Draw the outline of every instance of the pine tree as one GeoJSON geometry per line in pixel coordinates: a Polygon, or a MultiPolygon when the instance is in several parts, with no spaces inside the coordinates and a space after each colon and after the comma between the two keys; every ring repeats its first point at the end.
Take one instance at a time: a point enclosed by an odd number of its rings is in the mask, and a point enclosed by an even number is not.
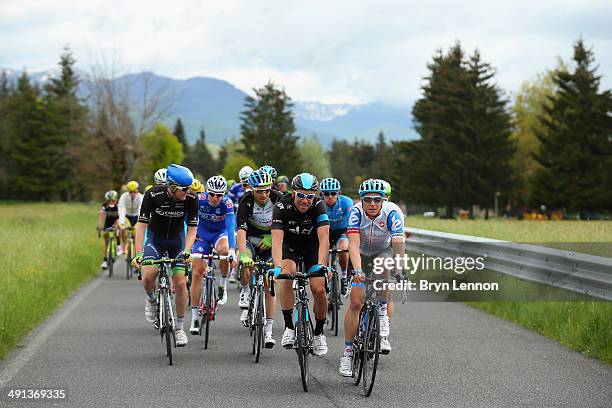
{"type": "Polygon", "coordinates": [[[210,177],[219,173],[219,170],[217,162],[212,155],[206,143],[204,128],[201,128],[199,138],[194,145],[190,149],[185,161],[185,166],[191,169],[194,174],[205,180],[210,177]]]}
{"type": "Polygon", "coordinates": [[[545,108],[545,115],[541,118],[545,130],[536,133],[541,143],[541,147],[535,158],[542,166],[533,177],[531,186],[532,204],[536,205],[545,204],[549,209],[564,207],[581,212],[581,218],[590,218],[593,211],[612,209],[612,96],[610,90],[599,92],[601,76],[597,75],[593,51],[586,48],[583,40],[579,39],[574,46],[574,70],[556,69],[553,78],[557,91],[550,99],[551,104],[545,108]]]}
{"type": "Polygon", "coordinates": [[[8,83],[8,78],[5,70],[3,70],[0,75],[0,155],[3,159],[0,163],[0,197],[4,198],[8,197],[10,184],[9,177],[9,170],[11,167],[10,159],[11,159],[12,144],[10,139],[9,120],[9,100],[11,92],[8,83]]]}
{"type": "Polygon", "coordinates": [[[282,173],[295,174],[303,170],[300,156],[297,146],[298,136],[295,135],[296,128],[293,119],[291,99],[287,96],[284,90],[278,89],[270,82],[260,89],[254,89],[256,96],[255,98],[248,96],[245,101],[245,109],[241,114],[241,131],[244,148],[243,152],[257,163],[272,165],[282,173]]]}
{"type": "Polygon", "coordinates": [[[188,154],[189,144],[188,144],[186,136],[184,127],[181,119],[179,118],[178,118],[175,124],[174,128],[173,133],[177,138],[183,147],[183,149],[186,156],[188,154]]]}

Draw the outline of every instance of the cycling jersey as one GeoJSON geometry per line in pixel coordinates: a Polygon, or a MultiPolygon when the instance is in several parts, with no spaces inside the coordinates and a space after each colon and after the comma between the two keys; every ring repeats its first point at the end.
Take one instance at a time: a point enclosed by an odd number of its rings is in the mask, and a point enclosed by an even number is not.
{"type": "Polygon", "coordinates": [[[227,193],[227,195],[233,202],[236,209],[237,209],[240,202],[246,191],[241,183],[236,183],[230,189],[227,193]]]}
{"type": "Polygon", "coordinates": [[[232,201],[229,197],[224,196],[216,207],[209,203],[207,193],[200,193],[198,196],[198,213],[199,221],[195,249],[197,246],[197,253],[208,253],[211,244],[215,247],[218,240],[222,237],[227,236],[230,248],[235,248],[235,223],[234,206],[232,201]]]}
{"type": "Polygon", "coordinates": [[[138,221],[148,225],[148,232],[152,232],[157,236],[164,238],[169,238],[183,233],[185,220],[190,228],[198,226],[198,203],[197,198],[193,192],[189,191],[184,201],[175,199],[168,190],[168,186],[154,186],[145,193],[141,206],[138,221]]]}
{"type": "Polygon", "coordinates": [[[315,198],[310,208],[304,213],[299,212],[295,207],[294,198],[289,195],[281,198],[275,205],[273,212],[273,219],[271,229],[279,229],[284,231],[284,236],[283,243],[295,249],[307,247],[318,247],[317,227],[329,225],[329,218],[327,214],[325,203],[322,200],[315,198]]]}
{"type": "Polygon", "coordinates": [[[105,220],[104,229],[109,228],[114,225],[114,224],[117,220],[119,217],[118,209],[117,205],[111,205],[107,203],[103,203],[101,207],[100,211],[105,213],[105,220]]]}
{"type": "Polygon", "coordinates": [[[383,201],[381,210],[378,216],[373,220],[369,218],[363,209],[362,202],[357,203],[353,208],[349,217],[348,234],[355,233],[360,233],[360,253],[367,256],[382,252],[391,246],[391,237],[404,237],[403,224],[403,215],[397,206],[387,201],[383,201]]]}
{"type": "Polygon", "coordinates": [[[132,198],[129,192],[124,192],[120,197],[118,202],[119,216],[119,220],[120,224],[126,224],[125,220],[126,216],[130,217],[130,220],[135,219],[132,217],[138,217],[140,208],[142,201],[143,195],[138,192],[135,198],[132,198]]]}
{"type": "Polygon", "coordinates": [[[252,191],[246,192],[240,203],[237,214],[237,221],[238,229],[242,229],[247,232],[247,236],[260,237],[267,233],[269,234],[273,219],[273,211],[275,203],[282,197],[282,193],[275,190],[271,190],[269,198],[263,206],[256,202],[252,191]]]}
{"type": "Polygon", "coordinates": [[[334,206],[330,207],[326,204],[327,213],[330,221],[330,232],[332,231],[346,229],[348,226],[348,221],[351,210],[353,206],[353,200],[349,197],[344,195],[340,195],[334,206]]]}

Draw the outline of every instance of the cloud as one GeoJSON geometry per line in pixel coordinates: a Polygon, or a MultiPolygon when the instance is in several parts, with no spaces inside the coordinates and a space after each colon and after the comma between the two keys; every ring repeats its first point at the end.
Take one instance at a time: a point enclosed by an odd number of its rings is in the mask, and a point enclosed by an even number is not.
{"type": "Polygon", "coordinates": [[[132,70],[147,69],[172,77],[212,76],[227,80],[246,91],[270,80],[283,86],[294,99],[333,102],[363,102],[375,100],[402,103],[414,101],[418,96],[422,77],[427,74],[426,66],[437,48],[446,49],[459,39],[470,54],[477,47],[485,60],[497,68],[499,84],[510,92],[516,91],[522,81],[555,66],[557,57],[570,58],[574,41],[581,35],[594,48],[596,59],[604,76],[603,85],[609,87],[612,81],[606,74],[612,71],[612,30],[608,21],[612,13],[612,3],[605,1],[541,1],[534,4],[510,1],[442,1],[426,2],[404,1],[359,1],[355,0],[294,2],[262,1],[212,1],[184,0],[170,3],[162,0],[134,1],[91,0],[84,2],[61,0],[46,2],[31,0],[2,0],[0,4],[0,66],[15,68],[49,67],[55,64],[64,45],[69,43],[81,67],[85,68],[103,55],[118,54],[122,63],[132,70]]]}

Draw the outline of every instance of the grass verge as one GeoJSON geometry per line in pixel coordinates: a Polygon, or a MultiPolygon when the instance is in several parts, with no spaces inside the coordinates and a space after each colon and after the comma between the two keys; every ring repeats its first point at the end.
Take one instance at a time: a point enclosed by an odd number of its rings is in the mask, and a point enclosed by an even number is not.
{"type": "Polygon", "coordinates": [[[0,360],[13,348],[18,345],[23,336],[38,325],[45,318],[56,310],[77,288],[81,286],[97,273],[101,255],[101,244],[95,232],[95,223],[97,215],[97,207],[92,205],[74,204],[31,204],[1,203],[0,210],[0,248],[4,248],[0,261],[0,360]]]}

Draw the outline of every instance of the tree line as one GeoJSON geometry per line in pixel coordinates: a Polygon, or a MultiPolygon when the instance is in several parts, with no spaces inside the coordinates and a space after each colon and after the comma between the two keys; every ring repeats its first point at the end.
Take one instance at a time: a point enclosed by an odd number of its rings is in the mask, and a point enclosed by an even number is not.
{"type": "Polygon", "coordinates": [[[138,109],[130,99],[128,85],[121,88],[111,76],[94,71],[89,101],[81,100],[77,94],[79,79],[73,68],[75,62],[69,50],[65,50],[60,59],[61,75],[40,89],[23,73],[16,84],[9,84],[6,75],[0,76],[0,151],[5,159],[0,165],[0,184],[3,198],[62,200],[89,199],[132,178],[148,184],[154,171],[172,162],[184,163],[201,178],[220,173],[235,179],[240,166],[270,164],[289,177],[301,171],[309,171],[320,177],[334,176],[340,180],[346,193],[353,196],[364,177],[378,177],[392,182],[395,199],[407,204],[446,209],[445,214],[452,217],[454,208],[493,208],[495,198],[499,197],[501,205],[519,213],[529,208],[561,209],[580,213],[583,219],[612,210],[612,99],[610,90],[602,90],[593,51],[580,39],[574,43],[573,59],[523,84],[512,105],[509,97],[495,82],[496,69],[475,50],[469,55],[458,42],[446,50],[437,50],[428,64],[420,95],[411,112],[419,140],[386,142],[394,136],[380,133],[375,143],[334,139],[326,151],[315,136],[299,137],[295,126],[291,98],[271,81],[246,98],[241,116],[240,136],[228,139],[217,151],[212,151],[203,128],[192,145],[179,118],[171,131],[160,121],[168,110],[161,95],[153,95],[152,100],[138,109]]]}

